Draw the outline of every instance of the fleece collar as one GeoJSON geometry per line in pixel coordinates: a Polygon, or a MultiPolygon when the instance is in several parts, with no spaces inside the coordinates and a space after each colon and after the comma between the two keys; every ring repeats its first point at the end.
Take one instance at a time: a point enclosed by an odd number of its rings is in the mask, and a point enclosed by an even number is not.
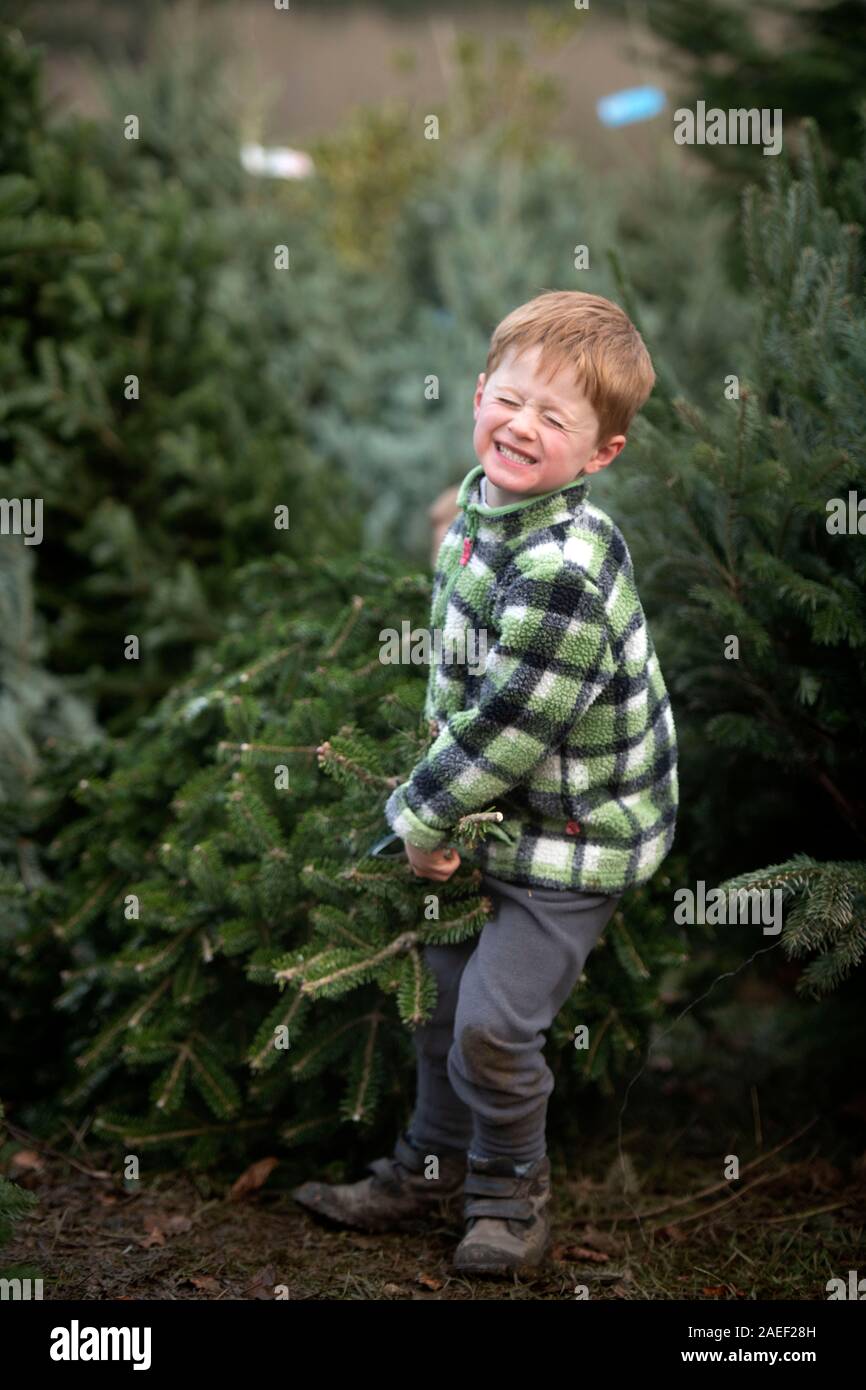
{"type": "Polygon", "coordinates": [[[457,506],[463,510],[466,521],[466,540],[464,551],[471,550],[481,522],[490,523],[502,518],[503,532],[510,538],[517,538],[561,521],[565,514],[576,514],[587,500],[589,489],[589,479],[585,474],[555,491],[530,496],[520,501],[495,508],[480,501],[480,480],[484,473],[483,465],[478,465],[466,475],[458,493],[457,506]]]}

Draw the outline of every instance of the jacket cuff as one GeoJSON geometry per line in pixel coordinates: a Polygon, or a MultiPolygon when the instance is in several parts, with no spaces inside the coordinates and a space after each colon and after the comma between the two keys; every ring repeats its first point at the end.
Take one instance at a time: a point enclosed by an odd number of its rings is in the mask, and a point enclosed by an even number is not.
{"type": "Polygon", "coordinates": [[[406,804],[405,794],[408,783],[403,783],[393,791],[384,808],[384,815],[392,830],[404,840],[417,848],[429,853],[446,844],[450,837],[450,831],[428,826],[406,804]]]}

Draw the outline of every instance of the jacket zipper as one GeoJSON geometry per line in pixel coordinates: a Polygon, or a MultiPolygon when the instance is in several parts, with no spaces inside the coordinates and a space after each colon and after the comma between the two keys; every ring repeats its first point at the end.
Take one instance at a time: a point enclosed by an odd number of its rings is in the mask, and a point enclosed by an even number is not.
{"type": "Polygon", "coordinates": [[[477,514],[473,511],[468,512],[467,534],[464,539],[462,553],[447,582],[442,601],[443,609],[443,616],[447,611],[447,606],[461,570],[468,562],[473,550],[479,523],[477,514]]]}

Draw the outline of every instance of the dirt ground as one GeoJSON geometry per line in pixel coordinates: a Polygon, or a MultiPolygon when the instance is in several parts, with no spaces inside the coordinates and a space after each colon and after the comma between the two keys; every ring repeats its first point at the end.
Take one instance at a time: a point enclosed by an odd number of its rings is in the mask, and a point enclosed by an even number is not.
{"type": "Polygon", "coordinates": [[[828,1137],[815,1120],[741,1167],[740,1182],[709,1180],[707,1162],[686,1152],[671,1162],[682,1133],[655,1133],[643,1127],[623,1133],[621,1163],[616,1135],[604,1146],[593,1146],[582,1176],[554,1171],[553,1243],[547,1264],[533,1275],[471,1281],[450,1270],[452,1252],[463,1232],[460,1210],[404,1232],[370,1236],[321,1224],[293,1202],[277,1162],[260,1187],[233,1198],[230,1181],[169,1171],[133,1189],[105,1170],[106,1154],[81,1144],[65,1156],[10,1128],[5,1170],[39,1197],[33,1213],[18,1224],[14,1241],[3,1252],[3,1267],[26,1262],[39,1270],[46,1300],[201,1300],[289,1298],[323,1300],[572,1300],[581,1285],[592,1299],[657,1300],[826,1299],[826,1281],[862,1264],[866,1218],[866,1154],[836,1163],[827,1156],[828,1137]],[[643,1161],[640,1181],[629,1155],[638,1153],[643,1161]]]}
{"type": "Polygon", "coordinates": [[[0,1252],[0,1268],[25,1264],[43,1279],[45,1300],[502,1300],[768,1300],[827,1301],[827,1281],[864,1268],[866,1257],[866,1097],[861,1070],[862,999],[856,983],[821,1004],[798,1002],[778,970],[774,979],[730,981],[700,1030],[687,1031],[688,1012],[658,1037],[638,1071],[608,1098],[588,1088],[577,1112],[555,1087],[547,1117],[552,1175],[552,1244],[546,1264],[526,1275],[469,1280],[451,1269],[451,1259],[464,1231],[460,1198],[443,1214],[406,1231],[372,1235],[331,1227],[294,1203],[290,1190],[305,1177],[347,1181],[365,1176],[362,1165],[377,1152],[374,1140],[351,1139],[360,1162],[335,1155],[327,1173],[296,1151],[275,1151],[242,1171],[201,1172],[165,1168],[134,1183],[124,1182],[117,1153],[90,1134],[90,1122],[58,1118],[48,1138],[31,1135],[8,1106],[0,1130],[0,1172],[32,1191],[38,1201],[0,1252]],[[739,1177],[732,1181],[730,1155],[738,1155],[739,1177]]]}

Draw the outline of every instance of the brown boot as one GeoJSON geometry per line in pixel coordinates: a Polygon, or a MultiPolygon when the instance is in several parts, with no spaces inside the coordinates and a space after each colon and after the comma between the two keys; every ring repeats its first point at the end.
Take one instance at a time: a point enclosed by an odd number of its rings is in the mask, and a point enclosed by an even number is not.
{"type": "Polygon", "coordinates": [[[379,1158],[366,1165],[373,1175],[350,1184],[331,1184],[310,1180],[292,1191],[293,1198],[314,1214],[343,1225],[372,1232],[396,1229],[429,1215],[447,1214],[448,1205],[460,1197],[466,1172],[466,1153],[462,1150],[429,1148],[439,1156],[439,1179],[424,1177],[428,1149],[415,1147],[405,1132],[398,1137],[392,1156],[379,1158]]]}
{"type": "Polygon", "coordinates": [[[467,1160],[464,1213],[467,1220],[466,1234],[455,1252],[453,1268],[468,1275],[502,1275],[539,1266],[545,1256],[550,1240],[549,1206],[551,1195],[549,1158],[545,1154],[530,1165],[517,1165],[507,1158],[480,1159],[469,1153],[467,1160]]]}

